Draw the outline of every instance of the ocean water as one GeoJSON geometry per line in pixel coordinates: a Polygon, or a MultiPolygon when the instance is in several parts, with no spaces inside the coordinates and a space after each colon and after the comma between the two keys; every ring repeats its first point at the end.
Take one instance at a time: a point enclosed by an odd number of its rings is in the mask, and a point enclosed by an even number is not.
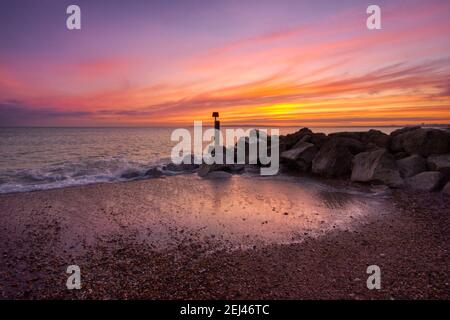
{"type": "MultiPolygon", "coordinates": [[[[177,143],[169,139],[174,128],[0,128],[0,193],[20,192],[56,188],[100,182],[110,182],[127,180],[127,172],[140,173],[132,179],[143,177],[147,170],[153,167],[160,167],[170,162],[170,155],[172,147],[177,143]]],[[[369,128],[354,127],[346,128],[312,128],[314,132],[364,131],[369,128]]],[[[300,127],[284,127],[280,129],[280,134],[285,134],[297,131],[300,127]]],[[[397,129],[392,127],[377,128],[387,133],[397,129]]]]}

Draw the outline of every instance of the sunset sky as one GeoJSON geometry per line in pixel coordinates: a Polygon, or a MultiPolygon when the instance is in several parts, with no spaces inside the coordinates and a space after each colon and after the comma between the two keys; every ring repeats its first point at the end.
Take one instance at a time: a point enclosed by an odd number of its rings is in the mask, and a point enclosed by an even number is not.
{"type": "Polygon", "coordinates": [[[195,120],[210,120],[212,111],[220,111],[222,123],[232,124],[288,126],[293,125],[318,126],[382,125],[423,123],[450,123],[450,1],[384,1],[218,0],[123,1],[111,0],[44,0],[40,1],[1,0],[0,8],[0,126],[120,126],[189,125],[195,120]],[[70,3],[81,6],[82,30],[69,31],[66,27],[66,8],[70,3]],[[378,4],[382,11],[382,30],[368,30],[366,26],[368,4],[378,4]]]}

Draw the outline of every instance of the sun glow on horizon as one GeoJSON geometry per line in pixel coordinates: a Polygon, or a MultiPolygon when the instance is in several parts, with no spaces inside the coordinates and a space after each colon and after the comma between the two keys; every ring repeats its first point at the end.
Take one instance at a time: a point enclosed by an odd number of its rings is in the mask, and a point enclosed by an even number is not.
{"type": "MultiPolygon", "coordinates": [[[[294,125],[399,125],[421,123],[450,123],[450,19],[450,3],[437,0],[424,3],[414,1],[406,7],[399,1],[380,2],[383,13],[383,30],[369,31],[365,25],[365,7],[358,4],[349,4],[333,11],[326,10],[319,5],[297,2],[284,7],[282,2],[258,4],[258,11],[254,10],[256,3],[219,3],[223,10],[220,15],[206,9],[219,4],[192,5],[187,11],[200,15],[201,19],[191,20],[189,15],[178,15],[177,7],[162,7],[152,11],[153,19],[143,15],[140,5],[132,4],[117,11],[109,11],[97,3],[81,3],[91,16],[86,30],[74,33],[55,27],[55,15],[36,22],[41,28],[33,28],[29,25],[4,28],[0,32],[0,40],[13,37],[17,40],[0,53],[0,126],[18,125],[101,126],[189,125],[195,120],[209,121],[212,110],[220,110],[222,122],[239,125],[252,124],[289,126],[294,125]],[[307,8],[311,15],[295,20],[294,7],[301,12],[307,8]],[[123,20],[122,26],[118,26],[104,16],[123,20]]],[[[19,11],[8,8],[10,13],[20,16],[19,11]]],[[[2,7],[0,15],[8,10],[2,7]]]]}

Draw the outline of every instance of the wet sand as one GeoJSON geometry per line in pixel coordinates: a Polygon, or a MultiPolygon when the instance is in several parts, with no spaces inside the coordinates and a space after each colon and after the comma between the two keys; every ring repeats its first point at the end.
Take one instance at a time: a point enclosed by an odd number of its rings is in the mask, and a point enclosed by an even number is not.
{"type": "Polygon", "coordinates": [[[22,298],[106,299],[125,298],[148,299],[321,299],[450,299],[449,281],[450,267],[449,261],[450,199],[440,194],[425,194],[364,187],[298,177],[256,177],[234,176],[228,179],[202,179],[193,174],[121,183],[100,184],[43,191],[0,195],[0,298],[22,298]],[[81,267],[82,290],[67,290],[65,285],[67,277],[66,268],[73,263],[81,267]],[[374,264],[381,267],[381,290],[368,290],[366,286],[366,267],[374,264]]]}

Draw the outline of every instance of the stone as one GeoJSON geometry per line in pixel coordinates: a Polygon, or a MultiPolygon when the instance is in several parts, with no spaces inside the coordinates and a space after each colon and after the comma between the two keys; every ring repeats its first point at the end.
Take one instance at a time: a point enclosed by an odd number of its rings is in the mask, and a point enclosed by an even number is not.
{"type": "Polygon", "coordinates": [[[394,137],[400,134],[422,128],[419,126],[407,126],[393,131],[390,135],[392,137],[394,137]]]}
{"type": "Polygon", "coordinates": [[[352,138],[340,137],[333,137],[322,147],[329,147],[333,145],[346,148],[349,151],[354,155],[359,153],[365,151],[365,147],[361,142],[357,140],[352,138]]]}
{"type": "Polygon", "coordinates": [[[450,152],[450,136],[448,132],[439,129],[425,128],[427,129],[419,128],[411,129],[401,133],[398,133],[392,137],[390,146],[391,150],[395,152],[404,151],[410,154],[417,154],[426,157],[433,154],[444,154],[450,152]]]}
{"type": "Polygon", "coordinates": [[[409,126],[411,127],[406,127],[393,131],[390,135],[391,137],[390,150],[394,152],[405,152],[404,148],[403,147],[403,141],[407,135],[403,135],[403,134],[411,132],[422,128],[419,126],[409,126]]]}
{"type": "Polygon", "coordinates": [[[398,166],[401,177],[406,178],[416,175],[427,170],[427,165],[426,160],[422,157],[418,155],[414,155],[398,160],[397,161],[397,166],[398,166]]]}
{"type": "Polygon", "coordinates": [[[351,177],[351,181],[362,182],[370,182],[381,183],[393,187],[399,187],[403,185],[403,181],[398,170],[395,159],[386,149],[377,149],[379,150],[364,152],[356,155],[353,161],[353,165],[351,177]]]}
{"type": "Polygon", "coordinates": [[[281,160],[287,163],[289,167],[299,169],[304,172],[308,171],[311,166],[311,162],[318,151],[317,147],[310,143],[301,141],[296,144],[294,148],[290,150],[282,152],[280,156],[281,160]]]}
{"type": "Polygon", "coordinates": [[[330,133],[329,136],[331,138],[348,138],[357,140],[361,140],[363,132],[359,132],[355,131],[356,132],[340,132],[330,133]]]}
{"type": "Polygon", "coordinates": [[[378,147],[384,148],[388,148],[390,144],[391,138],[390,136],[378,130],[377,130],[372,129],[367,132],[364,132],[362,136],[361,142],[364,144],[371,145],[378,147]]]}
{"type": "Polygon", "coordinates": [[[369,146],[370,145],[383,148],[388,148],[390,141],[390,136],[378,130],[372,129],[366,132],[339,132],[330,134],[329,137],[334,138],[344,138],[357,140],[365,145],[369,146]]]}
{"type": "Polygon", "coordinates": [[[291,149],[291,148],[305,136],[308,135],[312,135],[313,133],[310,129],[306,128],[303,128],[298,131],[294,133],[288,134],[285,136],[280,136],[280,151],[283,151],[291,149]]]}
{"type": "Polygon", "coordinates": [[[446,180],[447,182],[450,177],[450,154],[445,154],[443,155],[433,155],[429,157],[428,156],[427,162],[429,170],[433,171],[437,171],[441,172],[446,180]]]}
{"type": "Polygon", "coordinates": [[[437,171],[427,171],[418,174],[412,177],[406,179],[406,185],[410,188],[415,190],[426,191],[433,191],[439,188],[442,178],[442,174],[437,171]]]}
{"type": "Polygon", "coordinates": [[[312,134],[310,139],[311,140],[307,141],[313,144],[317,147],[320,148],[330,139],[326,134],[322,133],[315,133],[313,134],[312,134]]]}
{"type": "Polygon", "coordinates": [[[327,142],[319,151],[315,156],[312,161],[312,172],[321,176],[328,177],[339,177],[349,175],[351,169],[351,165],[353,156],[347,147],[338,143],[332,142],[327,142]]]}
{"type": "Polygon", "coordinates": [[[310,163],[314,157],[318,150],[312,143],[305,142],[301,142],[296,144],[295,148],[289,150],[284,152],[280,155],[281,159],[289,161],[296,161],[301,159],[302,160],[308,163],[310,163]]]}

